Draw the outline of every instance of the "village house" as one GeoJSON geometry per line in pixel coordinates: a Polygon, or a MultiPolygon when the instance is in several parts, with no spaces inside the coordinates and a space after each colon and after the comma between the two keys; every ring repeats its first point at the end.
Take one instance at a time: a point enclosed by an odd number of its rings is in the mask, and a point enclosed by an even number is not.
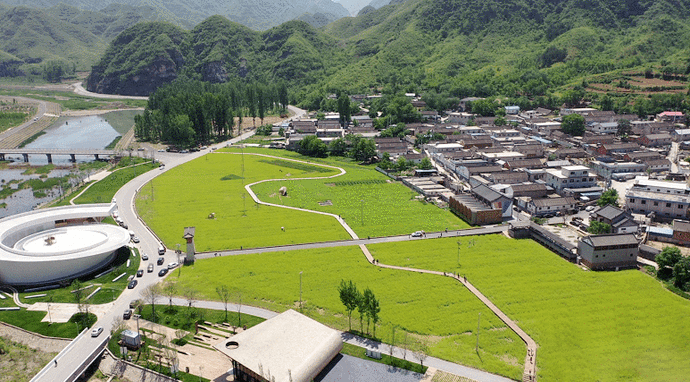
{"type": "Polygon", "coordinates": [[[632,234],[606,234],[604,235],[592,235],[582,238],[578,243],[578,255],[581,259],[581,263],[593,270],[598,270],[634,268],[637,264],[637,257],[639,253],[639,240],[632,234]]]}
{"type": "Polygon", "coordinates": [[[690,190],[685,182],[657,181],[642,177],[638,177],[627,191],[625,196],[626,204],[626,208],[634,213],[642,214],[653,217],[654,219],[664,221],[670,221],[674,219],[688,220],[688,210],[690,207],[690,190]]]}
{"type": "Polygon", "coordinates": [[[569,196],[565,197],[546,197],[542,198],[520,197],[516,198],[519,207],[534,216],[554,216],[557,214],[564,214],[575,209],[577,205],[577,201],[572,197],[569,196]]]}
{"type": "Polygon", "coordinates": [[[613,144],[604,144],[600,146],[596,149],[596,153],[601,156],[611,156],[615,154],[624,154],[629,152],[640,151],[640,146],[636,143],[615,143],[613,144]]]}
{"type": "Polygon", "coordinates": [[[636,233],[639,226],[634,220],[631,214],[619,208],[609,205],[598,207],[590,213],[590,221],[596,221],[607,224],[611,227],[611,233],[636,233]]]}
{"type": "Polygon", "coordinates": [[[683,113],[679,111],[665,111],[661,113],[656,115],[656,120],[660,121],[676,123],[684,123],[685,121],[685,117],[683,113]]]}
{"type": "Polygon", "coordinates": [[[657,134],[648,134],[643,136],[638,139],[638,143],[647,147],[671,146],[670,145],[672,141],[672,136],[667,133],[661,133],[657,134]]]}
{"type": "Polygon", "coordinates": [[[676,129],[671,132],[671,133],[673,141],[676,142],[686,141],[690,140],[690,129],[676,129]]]}
{"type": "Polygon", "coordinates": [[[474,114],[463,112],[450,112],[449,114],[448,112],[447,122],[453,124],[457,124],[466,125],[474,116],[474,114]]]}
{"type": "Polygon", "coordinates": [[[542,183],[520,183],[518,184],[513,184],[509,185],[505,192],[507,196],[514,199],[520,197],[529,197],[534,199],[538,199],[546,197],[548,195],[549,191],[546,185],[542,183]]]}
{"type": "Polygon", "coordinates": [[[586,125],[586,130],[598,134],[615,134],[618,129],[618,122],[595,122],[590,125],[586,125]]]}
{"type": "Polygon", "coordinates": [[[585,166],[575,165],[573,166],[565,166],[559,170],[555,169],[546,169],[545,172],[544,182],[555,190],[559,194],[566,189],[581,188],[589,188],[597,186],[595,174],[589,172],[589,168],[585,166]]]}
{"type": "Polygon", "coordinates": [[[631,178],[635,175],[643,175],[647,168],[647,165],[643,163],[631,162],[614,162],[616,161],[606,162],[598,160],[590,161],[591,169],[598,175],[606,179],[613,178],[615,179],[621,175],[631,174],[631,178]]]}

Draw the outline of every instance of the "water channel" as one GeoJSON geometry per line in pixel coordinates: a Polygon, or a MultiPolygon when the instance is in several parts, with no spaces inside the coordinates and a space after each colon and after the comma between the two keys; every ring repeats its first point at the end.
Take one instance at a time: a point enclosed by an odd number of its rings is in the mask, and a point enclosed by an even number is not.
{"type": "MultiPolygon", "coordinates": [[[[28,148],[90,149],[103,149],[120,135],[102,116],[86,116],[58,120],[56,124],[45,130],[46,133],[24,147],[28,148]]],[[[2,189],[8,188],[17,189],[20,183],[32,179],[57,178],[79,173],[77,165],[71,162],[69,155],[53,155],[53,163],[56,167],[46,174],[35,173],[30,169],[48,164],[47,157],[43,155],[29,155],[29,163],[24,163],[22,156],[7,156],[11,163],[0,167],[0,178],[2,189]]],[[[0,218],[23,212],[27,212],[39,205],[59,197],[61,191],[58,186],[54,188],[35,193],[30,188],[17,191],[10,196],[0,200],[0,218]]],[[[95,157],[89,156],[76,156],[77,162],[81,163],[93,161],[95,157]]],[[[82,177],[87,174],[80,172],[82,177]]]]}

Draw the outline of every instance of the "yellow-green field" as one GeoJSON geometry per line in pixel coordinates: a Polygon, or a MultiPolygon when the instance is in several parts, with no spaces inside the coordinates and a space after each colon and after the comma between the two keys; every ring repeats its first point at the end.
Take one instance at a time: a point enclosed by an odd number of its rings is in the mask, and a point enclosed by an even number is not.
{"type": "MultiPolygon", "coordinates": [[[[225,284],[232,292],[233,300],[237,301],[241,292],[242,303],[282,311],[291,308],[299,310],[300,272],[302,272],[302,291],[305,314],[336,328],[348,329],[347,313],[339,299],[337,288],[342,279],[354,281],[360,290],[368,287],[374,292],[381,305],[381,322],[375,334],[385,342],[390,342],[392,325],[398,326],[396,337],[398,345],[405,331],[412,333],[409,342],[418,341],[422,335],[428,343],[430,355],[508,376],[515,379],[521,378],[526,349],[524,343],[472,294],[458,282],[447,277],[377,268],[369,264],[358,247],[332,248],[222,257],[199,260],[192,266],[183,268],[179,280],[179,288],[194,288],[204,298],[217,300],[216,287],[225,284]],[[481,312],[480,345],[479,352],[475,354],[477,320],[481,312]]],[[[358,315],[355,310],[352,321],[353,329],[360,330],[358,315]]],[[[177,278],[177,272],[168,277],[177,278]]]]}
{"type": "Polygon", "coordinates": [[[251,197],[244,189],[244,185],[263,179],[285,177],[317,177],[334,175],[340,172],[329,168],[252,155],[238,155],[226,153],[214,153],[171,169],[143,187],[136,201],[138,212],[144,220],[171,249],[177,244],[184,242],[182,238],[184,227],[196,226],[195,244],[198,252],[240,248],[259,247],[347,239],[351,238],[334,217],[255,204],[251,197]],[[208,218],[213,213],[216,218],[208,218]]]}
{"type": "Polygon", "coordinates": [[[368,246],[372,253],[381,263],[457,272],[463,275],[533,338],[539,344],[537,367],[540,381],[687,381],[690,371],[690,302],[668,291],[657,281],[639,271],[607,272],[584,271],[530,240],[512,240],[500,235],[461,238],[459,267],[457,238],[433,240],[432,244],[424,241],[419,241],[368,246]]]}

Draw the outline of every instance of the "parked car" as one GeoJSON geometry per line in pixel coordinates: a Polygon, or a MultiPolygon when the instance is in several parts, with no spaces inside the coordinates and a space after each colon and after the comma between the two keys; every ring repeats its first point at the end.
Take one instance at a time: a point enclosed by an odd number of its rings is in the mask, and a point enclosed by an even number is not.
{"type": "Polygon", "coordinates": [[[158,274],[160,278],[161,277],[162,277],[166,275],[168,271],[168,269],[166,268],[162,268],[162,270],[161,268],[158,274]]]}
{"type": "Polygon", "coordinates": [[[154,266],[151,262],[151,264],[149,264],[147,268],[147,272],[149,272],[149,273],[153,272],[154,268],[154,266]]]}
{"type": "Polygon", "coordinates": [[[182,150],[178,152],[184,154],[189,153],[189,151],[187,150],[182,150]]]}
{"type": "Polygon", "coordinates": [[[144,272],[144,270],[143,269],[139,269],[136,274],[137,277],[142,277],[144,272]]]}
{"type": "Polygon", "coordinates": [[[149,258],[148,257],[146,254],[142,254],[142,260],[144,261],[148,261],[149,258]]]}
{"type": "Polygon", "coordinates": [[[126,309],[123,314],[123,319],[125,319],[126,320],[131,318],[132,314],[132,309],[126,309]]]}
{"type": "Polygon", "coordinates": [[[587,206],[585,209],[585,211],[590,212],[594,210],[595,208],[595,206],[587,206]]]}
{"type": "Polygon", "coordinates": [[[177,262],[173,262],[168,264],[168,269],[173,269],[179,265],[177,262]]]}
{"type": "Polygon", "coordinates": [[[95,327],[97,328],[93,328],[91,332],[91,337],[97,337],[103,332],[103,328],[101,327],[95,327]]]}
{"type": "Polygon", "coordinates": [[[140,305],[141,300],[132,300],[129,305],[130,310],[131,309],[133,309],[137,306],[140,305]]]}
{"type": "Polygon", "coordinates": [[[135,243],[139,243],[140,241],[140,239],[136,236],[135,235],[132,239],[133,242],[135,243]]]}
{"type": "Polygon", "coordinates": [[[164,262],[164,257],[159,257],[157,261],[157,265],[162,265],[164,262]]]}
{"type": "Polygon", "coordinates": [[[138,281],[137,280],[134,280],[130,281],[128,285],[128,289],[133,289],[138,283],[138,281]]]}

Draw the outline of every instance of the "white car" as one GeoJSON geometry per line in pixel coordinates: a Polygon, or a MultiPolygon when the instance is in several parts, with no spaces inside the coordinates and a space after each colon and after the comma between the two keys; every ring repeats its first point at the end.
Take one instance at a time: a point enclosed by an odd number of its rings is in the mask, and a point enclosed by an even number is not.
{"type": "Polygon", "coordinates": [[[103,328],[101,327],[95,327],[97,328],[93,328],[91,332],[91,337],[97,337],[103,332],[103,328]]]}
{"type": "Polygon", "coordinates": [[[172,269],[178,266],[179,264],[177,262],[173,262],[168,264],[168,269],[172,269]]]}
{"type": "Polygon", "coordinates": [[[590,212],[596,208],[593,206],[587,206],[585,209],[585,211],[590,212]]]}
{"type": "Polygon", "coordinates": [[[422,231],[416,231],[411,234],[412,237],[422,237],[423,235],[422,231]]]}

